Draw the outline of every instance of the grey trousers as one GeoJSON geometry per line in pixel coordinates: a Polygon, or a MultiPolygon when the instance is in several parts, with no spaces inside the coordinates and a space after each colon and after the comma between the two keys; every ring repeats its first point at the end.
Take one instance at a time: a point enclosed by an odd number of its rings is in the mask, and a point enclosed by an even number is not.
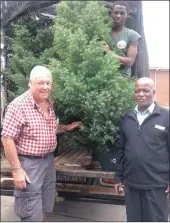
{"type": "Polygon", "coordinates": [[[54,164],[54,160],[53,153],[44,158],[30,158],[22,156],[19,157],[21,165],[26,172],[31,182],[31,184],[27,183],[27,187],[25,189],[21,189],[15,188],[14,193],[15,198],[14,207],[15,214],[21,218],[21,221],[43,221],[43,213],[52,212],[55,200],[56,194],[56,172],[54,164]]]}
{"type": "Polygon", "coordinates": [[[126,207],[127,221],[130,222],[159,222],[167,222],[168,220],[168,202],[167,195],[164,191],[168,188],[158,188],[147,190],[140,190],[125,186],[125,199],[126,207]]]}

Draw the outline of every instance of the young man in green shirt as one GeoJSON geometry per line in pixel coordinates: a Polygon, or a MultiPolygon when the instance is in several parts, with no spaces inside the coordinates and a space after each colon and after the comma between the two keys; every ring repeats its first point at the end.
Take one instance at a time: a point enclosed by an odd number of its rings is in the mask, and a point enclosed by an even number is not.
{"type": "Polygon", "coordinates": [[[121,56],[117,54],[113,51],[112,52],[110,48],[106,43],[105,48],[106,51],[110,51],[113,56],[119,60],[121,66],[120,67],[121,73],[125,74],[126,75],[131,76],[131,68],[134,63],[137,54],[138,42],[138,41],[141,37],[138,33],[131,29],[124,27],[125,22],[128,17],[128,8],[126,3],[122,1],[116,1],[118,2],[114,2],[111,14],[112,20],[113,18],[112,35],[112,45],[116,47],[122,52],[123,56],[121,56]]]}

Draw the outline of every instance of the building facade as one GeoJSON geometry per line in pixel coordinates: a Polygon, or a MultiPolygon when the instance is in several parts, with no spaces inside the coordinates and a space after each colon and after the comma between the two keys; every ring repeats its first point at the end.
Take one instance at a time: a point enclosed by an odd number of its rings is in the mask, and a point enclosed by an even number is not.
{"type": "Polygon", "coordinates": [[[156,93],[155,95],[155,99],[158,103],[159,104],[166,107],[169,107],[169,102],[170,98],[169,93],[169,69],[161,68],[150,68],[150,76],[153,80],[155,84],[156,93]]]}

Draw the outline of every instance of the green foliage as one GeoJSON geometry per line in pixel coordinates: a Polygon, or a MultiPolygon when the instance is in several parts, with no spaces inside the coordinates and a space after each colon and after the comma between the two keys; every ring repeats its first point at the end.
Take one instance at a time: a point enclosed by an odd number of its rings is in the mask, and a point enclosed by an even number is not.
{"type": "Polygon", "coordinates": [[[58,5],[58,11],[54,27],[54,50],[58,53],[60,60],[51,59],[50,68],[53,74],[54,80],[54,85],[52,95],[55,102],[56,112],[61,118],[60,120],[65,123],[78,120],[82,121],[84,125],[79,134],[75,133],[79,139],[87,145],[92,147],[100,145],[113,144],[116,137],[120,118],[127,109],[132,106],[133,102],[132,97],[132,89],[133,81],[127,77],[123,76],[119,71],[119,62],[108,53],[104,53],[103,42],[111,43],[111,21],[107,9],[97,2],[87,1],[82,2],[74,1],[64,1],[58,5]]]}
{"type": "Polygon", "coordinates": [[[10,38],[12,41],[12,57],[10,61],[11,67],[10,71],[11,75],[8,81],[8,101],[10,101],[22,93],[28,88],[28,84],[29,76],[31,70],[35,65],[40,64],[49,64],[50,57],[54,57],[54,52],[52,46],[53,40],[52,25],[51,23],[38,20],[31,13],[28,17],[11,26],[12,29],[10,38]]]}

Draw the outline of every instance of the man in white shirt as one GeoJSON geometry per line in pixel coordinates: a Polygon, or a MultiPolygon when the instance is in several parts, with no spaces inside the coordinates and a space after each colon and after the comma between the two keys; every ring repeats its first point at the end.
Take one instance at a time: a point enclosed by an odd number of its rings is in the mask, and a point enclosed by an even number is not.
{"type": "Polygon", "coordinates": [[[153,114],[152,113],[155,107],[155,103],[153,102],[146,111],[139,111],[138,108],[138,104],[135,108],[135,113],[137,114],[137,118],[140,126],[142,123],[149,114],[153,114]]]}

